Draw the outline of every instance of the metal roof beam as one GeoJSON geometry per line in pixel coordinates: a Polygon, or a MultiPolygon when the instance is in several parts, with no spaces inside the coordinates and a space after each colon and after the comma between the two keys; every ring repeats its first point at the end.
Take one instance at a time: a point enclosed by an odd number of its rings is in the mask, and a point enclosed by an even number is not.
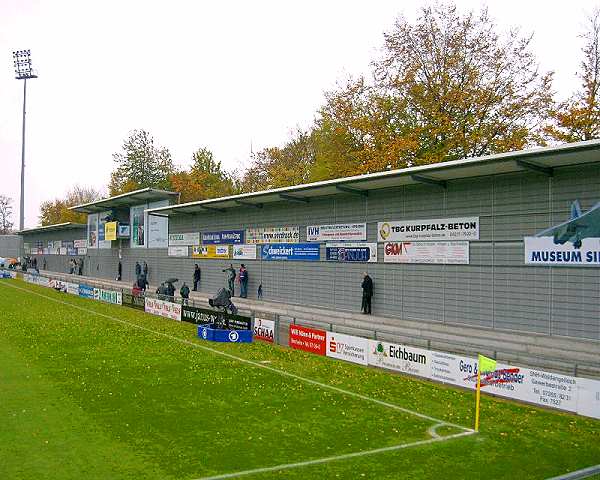
{"type": "Polygon", "coordinates": [[[347,193],[360,195],[366,197],[368,197],[368,190],[354,188],[342,185],[336,185],[336,189],[342,192],[347,193]]]}
{"type": "Polygon", "coordinates": [[[200,207],[205,210],[209,211],[218,212],[222,213],[226,211],[225,209],[221,209],[216,207],[211,207],[203,205],[200,206],[200,207]]]}
{"type": "Polygon", "coordinates": [[[520,167],[539,173],[541,173],[549,177],[553,177],[554,169],[551,167],[547,167],[528,161],[518,159],[516,162],[520,167]]]}
{"type": "Polygon", "coordinates": [[[291,201],[293,201],[305,203],[309,203],[309,199],[305,197],[301,197],[285,194],[279,194],[279,197],[284,200],[291,201]]]}
{"type": "Polygon", "coordinates": [[[245,206],[252,207],[259,209],[263,208],[263,204],[261,203],[254,203],[246,202],[238,200],[235,200],[235,203],[241,206],[245,206]]]}
{"type": "Polygon", "coordinates": [[[447,188],[447,182],[443,180],[432,179],[432,178],[420,175],[413,174],[412,176],[411,174],[411,179],[416,182],[425,184],[434,185],[443,188],[447,188]]]}

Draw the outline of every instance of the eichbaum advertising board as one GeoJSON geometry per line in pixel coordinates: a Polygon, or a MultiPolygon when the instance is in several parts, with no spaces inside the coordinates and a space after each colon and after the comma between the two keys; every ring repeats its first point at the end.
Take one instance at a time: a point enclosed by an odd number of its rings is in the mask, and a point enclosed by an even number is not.
{"type": "Polygon", "coordinates": [[[378,242],[424,241],[447,240],[445,241],[458,240],[479,240],[479,217],[461,217],[459,218],[449,218],[403,221],[378,222],[378,242]]]}
{"type": "Polygon", "coordinates": [[[257,260],[257,246],[254,244],[243,244],[241,245],[233,245],[232,248],[233,253],[232,258],[240,260],[257,260]]]}
{"type": "Polygon", "coordinates": [[[369,340],[368,357],[369,366],[370,365],[428,378],[430,369],[430,352],[426,350],[415,347],[373,340],[369,340]]]}
{"type": "Polygon", "coordinates": [[[188,257],[188,246],[169,246],[168,249],[168,256],[188,257]]]}
{"type": "Polygon", "coordinates": [[[291,348],[297,349],[320,355],[326,355],[326,331],[315,329],[293,324],[289,328],[289,339],[288,343],[291,348]]]}
{"type": "Polygon", "coordinates": [[[158,299],[150,298],[145,298],[145,311],[152,314],[176,320],[181,321],[181,305],[174,303],[158,299]]]}
{"type": "Polygon", "coordinates": [[[185,233],[169,234],[168,240],[169,246],[191,246],[200,244],[200,236],[199,232],[188,232],[190,233],[185,233]]]}
{"type": "Polygon", "coordinates": [[[334,358],[364,365],[368,365],[368,359],[369,341],[364,338],[326,331],[326,355],[334,358]]]}
{"type": "Polygon", "coordinates": [[[377,243],[326,243],[326,261],[345,262],[377,262],[377,243]]]}
{"type": "Polygon", "coordinates": [[[192,247],[192,257],[195,258],[218,259],[219,258],[226,259],[230,258],[230,245],[201,245],[192,247]]]}
{"type": "Polygon", "coordinates": [[[540,237],[524,237],[525,264],[532,265],[575,266],[600,266],[600,238],[586,238],[582,240],[580,248],[575,248],[572,242],[566,242],[563,244],[555,244],[553,237],[540,237]]]}
{"type": "Polygon", "coordinates": [[[319,244],[309,243],[284,243],[282,244],[269,244],[261,246],[261,258],[268,261],[273,260],[304,261],[320,261],[320,248],[319,244]]]}
{"type": "Polygon", "coordinates": [[[285,226],[282,227],[250,228],[246,229],[246,244],[290,243],[299,243],[299,227],[285,226]]]}
{"type": "Polygon", "coordinates": [[[469,264],[469,242],[463,241],[461,242],[386,242],[384,245],[384,262],[389,263],[419,263],[442,264],[469,264]]]}
{"type": "Polygon", "coordinates": [[[120,292],[102,289],[98,288],[94,288],[93,293],[94,291],[94,299],[109,303],[121,305],[122,303],[122,293],[120,292]]]}
{"type": "Polygon", "coordinates": [[[307,242],[333,241],[363,241],[367,239],[366,228],[366,223],[358,223],[354,224],[342,224],[306,226],[307,242]]]}
{"type": "Polygon", "coordinates": [[[262,319],[257,317],[254,322],[254,330],[253,334],[255,339],[259,339],[267,342],[274,343],[275,327],[275,321],[266,319],[262,319]]]}

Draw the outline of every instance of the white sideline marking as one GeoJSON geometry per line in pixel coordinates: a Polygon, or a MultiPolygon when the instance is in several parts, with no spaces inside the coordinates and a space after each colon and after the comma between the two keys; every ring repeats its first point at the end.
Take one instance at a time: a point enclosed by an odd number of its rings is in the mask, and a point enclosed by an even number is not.
{"type": "Polygon", "coordinates": [[[460,433],[451,435],[444,437],[438,437],[426,440],[369,450],[365,450],[336,456],[327,457],[295,463],[277,465],[270,467],[265,467],[205,477],[201,477],[194,480],[220,480],[261,473],[297,468],[359,457],[420,446],[475,434],[477,432],[471,431],[467,431],[460,433]]]}
{"type": "MultiPolygon", "coordinates": [[[[469,433],[474,433],[474,430],[460,425],[455,424],[408,409],[380,400],[304,377],[273,367],[240,357],[221,351],[178,337],[150,329],[143,326],[114,317],[36,292],[30,289],[4,283],[0,283],[0,285],[5,285],[18,290],[24,291],[55,302],[69,306],[82,311],[106,318],[117,322],[126,325],[188,345],[250,365],[277,373],[281,375],[285,376],[340,393],[344,395],[360,399],[415,416],[422,419],[428,420],[440,425],[445,425],[454,427],[469,433]]],[[[441,438],[451,438],[454,436],[447,436],[441,438]]]]}

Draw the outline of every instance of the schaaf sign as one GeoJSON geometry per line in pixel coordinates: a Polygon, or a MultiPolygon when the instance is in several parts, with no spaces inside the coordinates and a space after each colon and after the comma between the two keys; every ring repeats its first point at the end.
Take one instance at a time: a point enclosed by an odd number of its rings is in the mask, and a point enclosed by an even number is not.
{"type": "Polygon", "coordinates": [[[239,315],[234,315],[229,313],[203,308],[184,305],[182,308],[181,320],[187,322],[197,324],[212,324],[216,325],[220,328],[235,330],[252,330],[252,320],[250,317],[239,315]]]}
{"type": "Polygon", "coordinates": [[[377,243],[326,243],[326,261],[345,262],[377,262],[377,243]]]}

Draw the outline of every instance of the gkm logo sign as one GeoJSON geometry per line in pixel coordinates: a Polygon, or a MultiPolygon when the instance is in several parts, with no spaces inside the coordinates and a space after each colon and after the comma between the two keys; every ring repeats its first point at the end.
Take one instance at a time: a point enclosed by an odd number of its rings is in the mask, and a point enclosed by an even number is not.
{"type": "MultiPolygon", "coordinates": [[[[520,368],[506,368],[504,369],[499,369],[493,372],[485,373],[481,374],[481,387],[497,385],[507,385],[511,386],[515,384],[523,384],[524,380],[524,374],[520,373],[520,368]]],[[[477,383],[477,373],[466,378],[465,381],[473,382],[477,383]]]]}
{"type": "Polygon", "coordinates": [[[384,240],[385,240],[390,236],[391,230],[389,223],[385,222],[386,223],[382,223],[379,231],[380,237],[384,240]]]}
{"type": "Polygon", "coordinates": [[[384,251],[386,256],[397,256],[401,255],[405,253],[406,247],[410,245],[410,242],[398,243],[394,243],[390,242],[385,244],[385,248],[384,251]]]}

